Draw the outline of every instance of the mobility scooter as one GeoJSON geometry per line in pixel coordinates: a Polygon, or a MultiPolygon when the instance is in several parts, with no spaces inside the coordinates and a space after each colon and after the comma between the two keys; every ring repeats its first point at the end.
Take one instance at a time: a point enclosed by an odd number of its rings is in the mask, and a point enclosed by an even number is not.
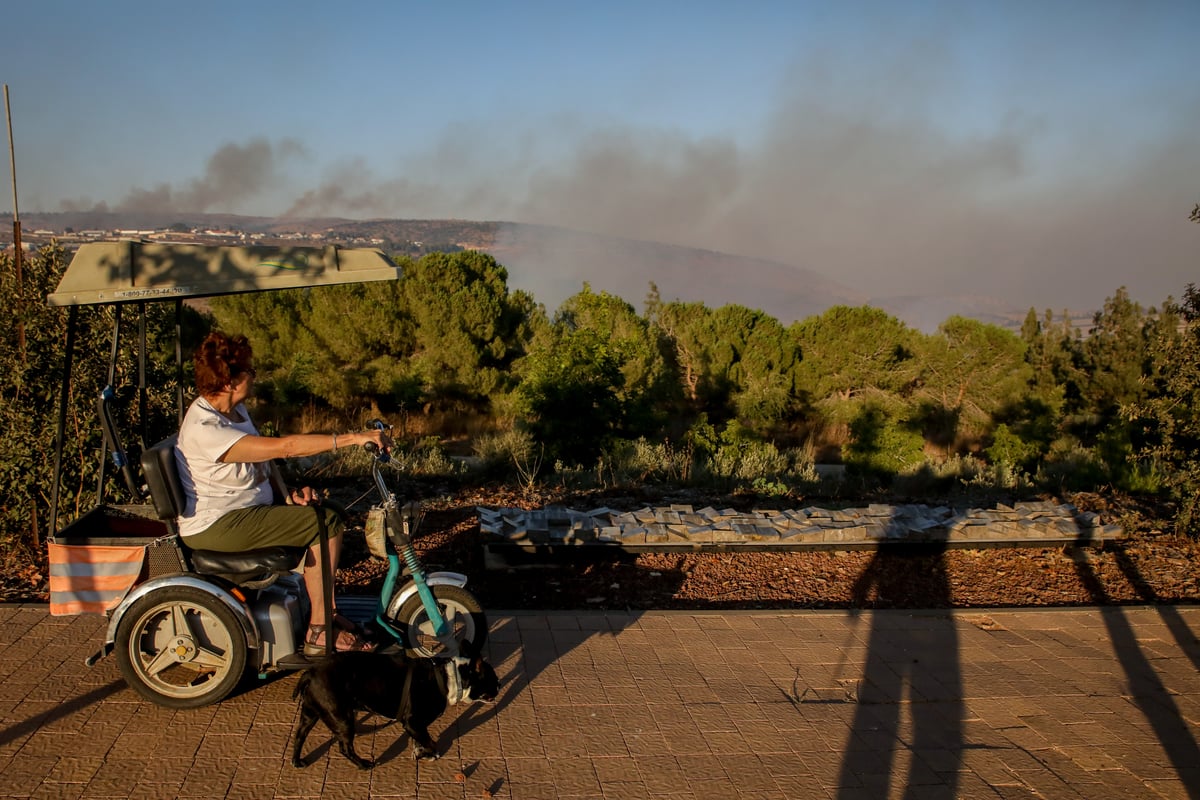
{"type": "MultiPolygon", "coordinates": [[[[401,271],[378,250],[208,246],[120,241],[84,244],[74,256],[50,302],[69,311],[51,503],[50,596],[52,614],[104,613],[109,617],[103,642],[88,664],[115,652],[124,680],[143,697],[172,708],[199,707],[225,699],[246,677],[312,666],[301,645],[311,608],[298,571],[306,548],[277,547],[237,553],[191,550],[177,533],[174,522],[185,502],[175,465],[173,436],[144,448],[136,460],[124,449],[115,419],[113,382],[121,343],[121,311],[132,304],[140,313],[137,350],[145,443],[146,303],[175,301],[178,418],[183,414],[181,322],[183,300],[222,294],[397,279],[401,271]],[[70,380],[79,307],[90,304],[115,305],[109,384],[98,392],[97,411],[106,446],[100,455],[98,505],[60,529],[57,522],[70,380]],[[105,471],[111,460],[133,502],[124,506],[104,503],[105,471]]],[[[388,570],[378,599],[346,598],[338,609],[355,608],[383,647],[402,647],[414,656],[454,655],[465,640],[478,650],[488,635],[486,616],[460,573],[445,571],[426,573],[410,541],[421,516],[414,503],[400,504],[380,472],[387,454],[376,452],[371,470],[383,513],[388,570]]],[[[331,576],[325,575],[325,604],[332,606],[331,576]]]]}

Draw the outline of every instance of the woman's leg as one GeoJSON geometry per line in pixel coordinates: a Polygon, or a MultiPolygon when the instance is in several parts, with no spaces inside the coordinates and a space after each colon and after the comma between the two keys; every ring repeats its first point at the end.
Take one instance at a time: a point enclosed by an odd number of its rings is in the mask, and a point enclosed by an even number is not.
{"type": "Polygon", "coordinates": [[[327,572],[332,582],[336,574],[336,568],[339,561],[342,538],[340,528],[338,532],[329,536],[329,563],[321,566],[321,546],[319,540],[310,545],[306,555],[303,578],[311,607],[310,626],[325,626],[328,622],[326,618],[323,589],[323,575],[327,572]]]}
{"type": "MultiPolygon", "coordinates": [[[[325,613],[323,575],[327,572],[332,582],[340,555],[344,526],[343,511],[332,502],[328,506],[264,505],[229,512],[203,532],[184,538],[190,548],[233,552],[276,546],[306,546],[303,579],[311,608],[310,629],[308,643],[324,645],[324,629],[328,622],[325,613]],[[329,538],[329,562],[321,568],[318,514],[323,515],[329,538]]],[[[337,649],[358,649],[359,642],[353,634],[339,631],[337,649]]]]}
{"type": "Polygon", "coordinates": [[[309,546],[306,554],[303,578],[311,609],[308,633],[305,638],[310,650],[324,650],[330,630],[336,638],[335,650],[357,650],[368,649],[369,645],[360,637],[361,630],[349,620],[339,615],[333,607],[334,619],[327,618],[325,600],[325,581],[329,580],[331,591],[335,584],[336,571],[342,549],[344,526],[344,510],[330,503],[331,507],[319,507],[316,513],[324,515],[327,536],[328,562],[321,562],[322,547],[319,538],[309,546]]]}

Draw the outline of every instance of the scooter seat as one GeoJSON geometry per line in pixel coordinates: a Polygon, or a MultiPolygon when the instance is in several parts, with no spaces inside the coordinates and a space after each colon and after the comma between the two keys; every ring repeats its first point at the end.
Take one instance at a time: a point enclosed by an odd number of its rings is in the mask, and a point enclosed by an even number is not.
{"type": "Polygon", "coordinates": [[[205,550],[189,550],[193,570],[199,574],[248,576],[272,573],[285,573],[297,568],[304,558],[307,548],[303,547],[278,546],[237,552],[224,552],[205,550]]]}

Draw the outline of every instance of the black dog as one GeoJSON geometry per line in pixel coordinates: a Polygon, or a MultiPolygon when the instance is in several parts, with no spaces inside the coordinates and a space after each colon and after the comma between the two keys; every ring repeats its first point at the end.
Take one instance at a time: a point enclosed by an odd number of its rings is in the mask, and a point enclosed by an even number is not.
{"type": "Polygon", "coordinates": [[[494,669],[477,654],[468,654],[468,647],[464,644],[463,655],[455,659],[409,659],[400,650],[393,654],[377,652],[346,652],[333,654],[302,674],[292,696],[300,698],[300,718],[295,734],[292,758],[293,767],[302,767],[310,763],[301,757],[304,741],[319,719],[335,734],[341,753],[362,769],[372,768],[374,763],[357,755],[353,747],[355,711],[366,710],[400,722],[414,741],[414,759],[437,758],[436,744],[427,729],[450,705],[465,701],[492,701],[499,692],[499,682],[494,669]]]}

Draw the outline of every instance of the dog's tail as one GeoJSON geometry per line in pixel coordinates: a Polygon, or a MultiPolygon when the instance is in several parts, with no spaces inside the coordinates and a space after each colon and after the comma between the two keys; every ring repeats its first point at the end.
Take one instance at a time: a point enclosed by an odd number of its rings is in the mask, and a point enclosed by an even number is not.
{"type": "Polygon", "coordinates": [[[311,679],[311,672],[308,670],[304,670],[301,674],[297,682],[292,694],[293,699],[300,697],[301,694],[306,691],[311,679]]]}

